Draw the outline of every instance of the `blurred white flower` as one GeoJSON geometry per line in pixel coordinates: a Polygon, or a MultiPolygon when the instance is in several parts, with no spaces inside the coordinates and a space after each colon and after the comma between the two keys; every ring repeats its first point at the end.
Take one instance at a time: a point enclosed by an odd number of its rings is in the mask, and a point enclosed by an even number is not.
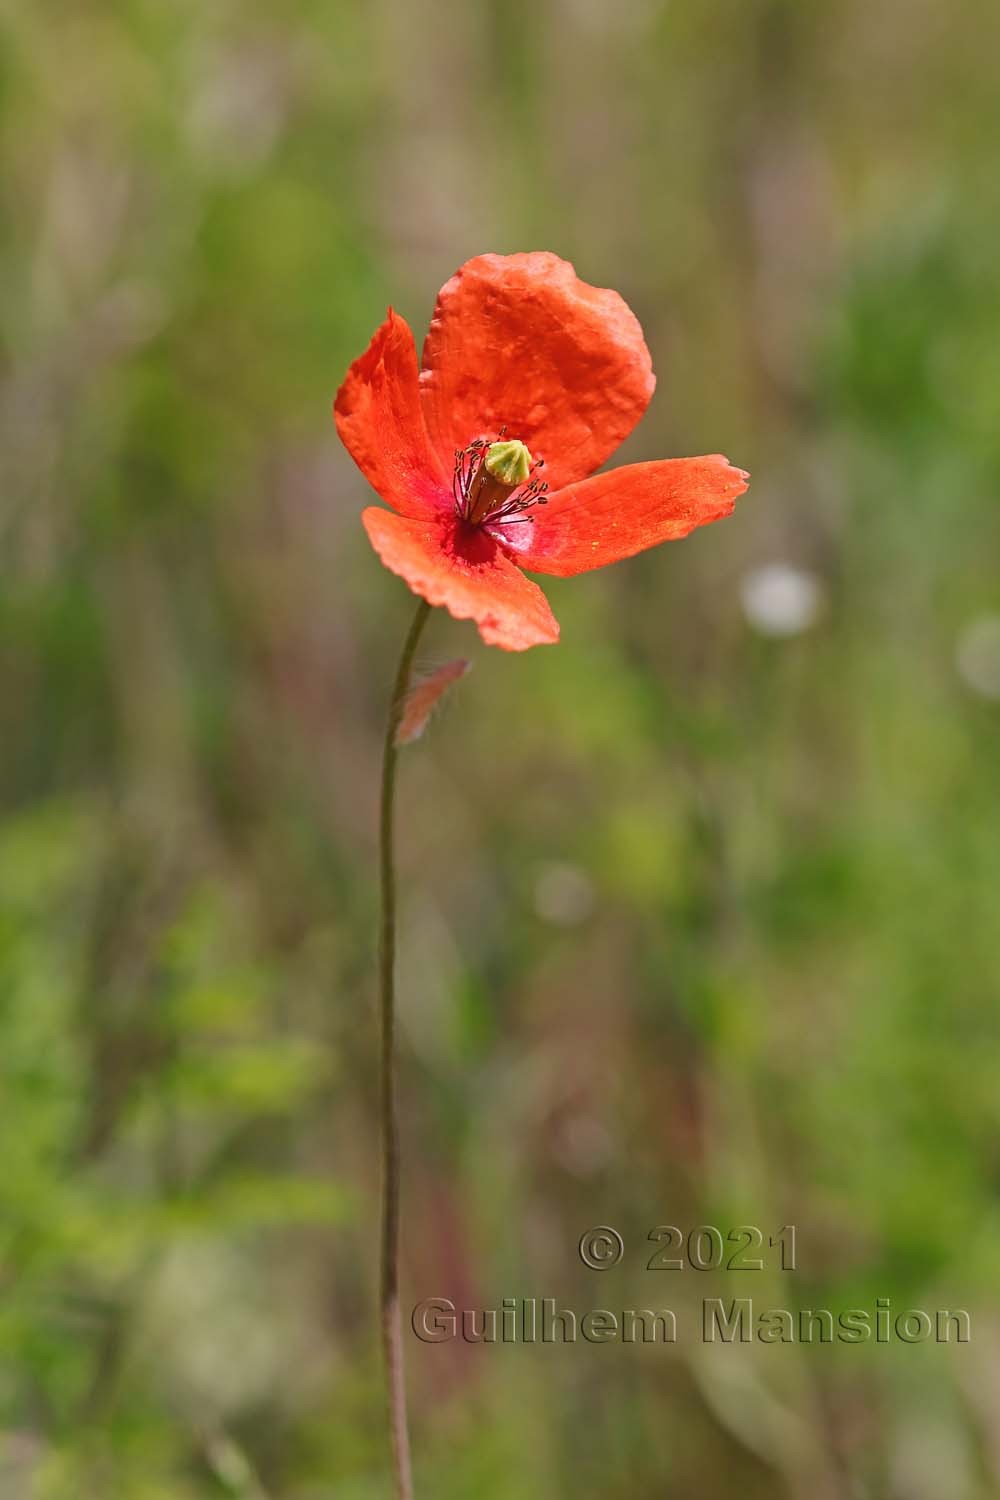
{"type": "Polygon", "coordinates": [[[984,615],[974,620],[963,629],[958,638],[955,656],[958,673],[969,688],[981,696],[994,700],[1000,700],[1000,615],[984,615]]]}
{"type": "Polygon", "coordinates": [[[317,1347],[310,1315],[292,1316],[287,1283],[280,1281],[259,1250],[239,1249],[221,1239],[194,1237],[176,1240],[161,1262],[148,1287],[136,1333],[167,1389],[186,1407],[199,1411],[209,1426],[220,1419],[260,1407],[277,1391],[303,1390],[320,1367],[321,1352],[317,1347]]]}
{"type": "Polygon", "coordinates": [[[585,872],[571,864],[553,862],[542,867],[537,876],[534,894],[534,904],[537,915],[545,921],[561,926],[575,926],[585,921],[594,908],[595,894],[592,882],[585,872]]]}
{"type": "Polygon", "coordinates": [[[288,62],[279,49],[260,47],[237,49],[203,68],[188,110],[186,124],[193,147],[204,157],[219,166],[238,172],[251,170],[262,165],[276,145],[284,127],[289,105],[288,62]]]}
{"type": "Polygon", "coordinates": [[[791,637],[810,628],[818,619],[824,605],[824,587],[817,575],[785,563],[769,563],[745,573],[740,585],[741,601],[745,616],[750,626],[761,634],[775,638],[791,637]]]}
{"type": "Polygon", "coordinates": [[[614,1148],[612,1139],[604,1125],[592,1115],[578,1114],[566,1119],[554,1142],[554,1154],[564,1167],[578,1177],[585,1178],[602,1169],[610,1160],[614,1148]]]}

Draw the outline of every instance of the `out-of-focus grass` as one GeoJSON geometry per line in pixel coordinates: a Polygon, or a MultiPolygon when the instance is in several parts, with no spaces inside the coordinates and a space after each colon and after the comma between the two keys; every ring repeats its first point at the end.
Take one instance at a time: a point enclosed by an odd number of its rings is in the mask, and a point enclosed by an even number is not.
{"type": "Polygon", "coordinates": [[[469,628],[435,617],[427,652],[474,655],[475,671],[404,766],[402,978],[407,1294],[493,1307],[505,1296],[552,1296],[573,1308],[673,1305],[685,1332],[674,1349],[411,1347],[420,1491],[437,1496],[728,1494],[971,1500],[996,1493],[1000,927],[996,924],[998,695],[1000,317],[995,166],[997,18],[972,5],[565,0],[480,7],[119,3],[102,9],[64,2],[0,8],[3,222],[0,952],[0,1492],[14,1500],[373,1497],[387,1493],[380,1397],[373,1347],[372,827],[380,712],[408,597],[369,552],[356,519],[366,488],[333,439],[327,406],[390,299],[420,328],[439,282],[480,249],[553,248],[628,297],[646,328],[661,384],[625,459],[723,449],[756,476],[733,521],[606,573],[547,587],[565,633],[559,649],[513,657],[481,648],[469,628]],[[743,1293],[784,1306],[968,1307],[972,1345],[704,1348],[694,1330],[700,1297],[743,1293]],[[800,1270],[737,1286],[732,1276],[644,1273],[647,1230],[659,1222],[797,1224],[800,1270]],[[780,596],[745,615],[748,576],[774,562],[805,575],[816,619],[780,617],[780,596]],[[593,1222],[617,1223],[628,1244],[623,1268],[601,1277],[579,1266],[575,1241],[593,1222]]]}

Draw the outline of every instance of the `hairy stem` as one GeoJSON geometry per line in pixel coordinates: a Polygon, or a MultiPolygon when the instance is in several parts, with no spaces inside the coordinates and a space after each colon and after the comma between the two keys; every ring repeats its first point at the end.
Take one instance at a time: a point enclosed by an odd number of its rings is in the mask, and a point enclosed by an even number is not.
{"type": "Polygon", "coordinates": [[[379,982],[381,1155],[382,1159],[380,1309],[387,1398],[397,1500],[413,1500],[413,1487],[406,1405],[404,1362],[398,1284],[400,1161],[395,1082],[395,996],[396,882],[394,852],[394,812],[397,754],[396,738],[417,646],[431,606],[421,598],[403,645],[390,700],[383,753],[379,837],[380,893],[379,982]]]}

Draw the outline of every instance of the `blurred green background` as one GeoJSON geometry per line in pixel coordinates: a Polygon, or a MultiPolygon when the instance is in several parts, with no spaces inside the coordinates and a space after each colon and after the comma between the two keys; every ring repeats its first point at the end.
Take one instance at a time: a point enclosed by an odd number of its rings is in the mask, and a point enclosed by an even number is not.
{"type": "Polygon", "coordinates": [[[555,0],[539,3],[5,0],[0,9],[3,211],[0,548],[0,1497],[4,1500],[374,1500],[389,1493],[375,1334],[374,824],[382,712],[411,597],[369,550],[357,514],[371,496],[332,432],[330,398],[392,300],[422,336],[438,286],[472,253],[547,247],[625,296],[642,321],[660,380],[652,408],[619,460],[723,450],[755,476],[733,519],[614,569],[545,587],[564,629],[560,647],[507,656],[439,612],[426,635],[426,661],[469,654],[475,666],[401,770],[401,1043],[406,1151],[404,1303],[442,1295],[470,1308],[541,1295],[576,1309],[673,1306],[685,1332],[674,1347],[427,1347],[408,1337],[419,1495],[449,1500],[582,1496],[965,1500],[1000,1494],[1000,951],[997,768],[1000,749],[1000,205],[996,169],[1000,10],[963,0],[555,0]],[[699,1299],[717,1295],[785,1306],[968,1308],[971,1345],[705,1348],[693,1331],[699,1299]],[[654,1224],[798,1226],[797,1272],[646,1272],[654,1224]],[[578,1236],[604,1222],[624,1235],[623,1265],[600,1275],[579,1263],[578,1236]]]}

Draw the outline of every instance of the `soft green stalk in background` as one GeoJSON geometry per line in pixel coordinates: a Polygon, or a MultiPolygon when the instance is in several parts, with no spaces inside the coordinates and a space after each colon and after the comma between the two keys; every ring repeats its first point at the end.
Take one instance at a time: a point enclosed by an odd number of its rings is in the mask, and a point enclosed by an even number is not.
{"type": "MultiPolygon", "coordinates": [[[[382,1499],[388,1492],[380,1372],[373,1343],[378,1112],[370,1007],[384,667],[398,648],[401,608],[357,521],[368,498],[328,419],[331,394],[390,300],[423,328],[434,289],[471,253],[550,247],[635,307],[660,376],[657,400],[619,461],[723,448],[755,474],[755,487],[726,526],[550,592],[563,643],[475,671],[407,768],[407,818],[399,839],[400,1051],[408,1151],[402,1311],[431,1295],[476,1308],[537,1294],[573,1308],[673,1307],[682,1333],[675,1346],[523,1347],[406,1342],[421,1494],[440,1500],[576,1494],[983,1500],[996,1493],[998,1138],[1000,615],[1000,206],[995,189],[1000,11],[971,2],[680,0],[280,4],[1,3],[0,556],[0,1494],[13,1500],[382,1499]],[[692,1332],[703,1297],[740,1295],[768,1305],[968,1307],[970,1346],[704,1346],[692,1332]],[[652,1227],[797,1224],[796,1273],[646,1272],[652,1227]],[[625,1237],[622,1267],[601,1275],[579,1264],[579,1235],[609,1222],[625,1237]]],[[[443,658],[481,653],[474,630],[440,615],[433,644],[443,658]]]]}

